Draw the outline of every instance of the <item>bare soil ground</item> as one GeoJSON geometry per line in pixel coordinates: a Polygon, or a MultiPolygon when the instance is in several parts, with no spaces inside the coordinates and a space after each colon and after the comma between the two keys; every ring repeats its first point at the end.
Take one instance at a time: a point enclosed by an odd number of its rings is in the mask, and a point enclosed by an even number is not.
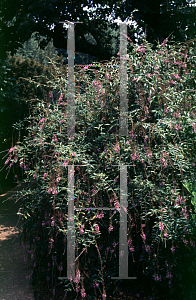
{"type": "Polygon", "coordinates": [[[9,199],[17,190],[23,187],[19,186],[1,195],[0,196],[0,300],[34,300],[33,290],[27,279],[30,274],[28,268],[27,264],[23,258],[23,250],[20,244],[18,229],[19,227],[17,212],[19,207],[19,203],[14,203],[12,198],[9,199]]]}

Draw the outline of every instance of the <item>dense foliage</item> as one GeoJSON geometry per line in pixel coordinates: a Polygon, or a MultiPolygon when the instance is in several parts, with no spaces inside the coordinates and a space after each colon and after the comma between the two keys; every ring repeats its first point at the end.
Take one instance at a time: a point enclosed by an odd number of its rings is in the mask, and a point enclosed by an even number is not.
{"type": "MultiPolygon", "coordinates": [[[[74,291],[83,298],[91,299],[102,294],[103,299],[117,292],[120,287],[111,277],[118,277],[119,225],[120,173],[117,165],[122,164],[127,165],[128,183],[128,212],[127,216],[129,259],[129,276],[137,276],[137,283],[142,282],[148,296],[156,296],[157,288],[170,289],[175,286],[184,300],[195,292],[184,284],[188,265],[182,267],[184,253],[194,259],[195,251],[195,236],[194,209],[191,193],[184,187],[187,183],[195,184],[195,153],[196,131],[195,116],[196,112],[195,99],[196,92],[195,85],[196,68],[194,64],[196,53],[194,44],[168,44],[166,40],[154,51],[147,41],[141,46],[132,45],[133,49],[129,54],[127,66],[128,74],[128,114],[129,136],[119,137],[119,113],[120,79],[119,72],[120,60],[115,58],[102,65],[88,66],[76,71],[76,132],[74,137],[68,138],[66,129],[67,79],[62,72],[60,65],[54,61],[51,65],[56,75],[50,81],[50,102],[41,101],[35,106],[26,122],[28,122],[28,136],[9,150],[7,159],[5,163],[9,168],[17,162],[28,177],[29,189],[18,192],[16,199],[22,199],[22,204],[18,213],[24,222],[21,231],[28,256],[32,263],[33,272],[32,279],[38,293],[46,286],[50,292],[53,299],[57,299],[63,288],[68,292],[74,291]],[[58,276],[67,277],[67,231],[68,209],[67,201],[68,185],[68,165],[75,165],[74,177],[75,183],[75,207],[117,207],[114,212],[93,210],[75,211],[76,258],[76,274],[84,278],[73,281],[67,280],[59,281],[58,276]]],[[[194,279],[193,261],[188,270],[194,279]]]]}
{"type": "MultiPolygon", "coordinates": [[[[14,77],[10,72],[10,68],[8,60],[1,60],[0,63],[0,170],[4,167],[4,161],[2,159],[6,153],[1,151],[7,151],[8,148],[10,148],[12,140],[12,130],[13,132],[12,124],[19,121],[20,117],[18,113],[20,110],[20,105],[16,100],[18,93],[18,88],[16,84],[16,81],[14,77]]],[[[0,191],[2,194],[9,185],[8,182],[13,181],[13,174],[9,174],[7,179],[5,179],[7,172],[4,168],[0,174],[0,191]]]]}
{"type": "MultiPolygon", "coordinates": [[[[49,101],[50,85],[47,80],[52,78],[51,67],[46,65],[45,66],[41,63],[47,62],[54,55],[38,48],[43,56],[45,53],[45,59],[40,63],[30,56],[30,51],[25,54],[22,51],[26,49],[24,44],[24,47],[21,52],[22,56],[8,56],[6,60],[1,60],[0,67],[1,72],[0,73],[0,124],[0,168],[2,168],[4,164],[2,160],[5,154],[5,151],[16,143],[19,137],[17,131],[12,129],[13,124],[22,120],[29,115],[29,111],[33,105],[39,101],[38,99],[44,99],[49,101]],[[30,58],[27,58],[29,53],[30,58]],[[48,53],[49,57],[46,57],[48,53]]],[[[11,173],[4,168],[0,180],[0,191],[3,192],[13,186],[15,180],[16,183],[15,171],[19,173],[19,169],[15,170],[11,173]]],[[[20,139],[26,134],[25,130],[20,132],[20,139]]],[[[60,57],[55,59],[62,63],[63,58],[60,57]]],[[[64,68],[64,72],[66,72],[66,66],[61,66],[64,68]]],[[[29,42],[33,43],[33,39],[29,42]]]]}
{"type": "Polygon", "coordinates": [[[31,60],[33,59],[40,64],[43,65],[47,66],[48,64],[49,59],[52,58],[54,54],[57,54],[57,52],[51,40],[45,48],[46,49],[41,49],[40,46],[41,41],[42,41],[45,39],[36,32],[34,32],[31,36],[31,38],[23,43],[22,47],[19,48],[16,53],[15,56],[20,56],[23,60],[27,59],[27,58],[31,60]]]}
{"type": "Polygon", "coordinates": [[[3,127],[7,124],[4,123],[8,116],[7,112],[8,110],[10,114],[10,107],[12,102],[12,105],[15,100],[18,93],[18,89],[16,85],[16,81],[13,75],[11,77],[9,65],[7,60],[1,60],[0,63],[0,110],[1,116],[0,120],[1,124],[0,127],[2,132],[3,131],[3,127]]]}
{"type": "MultiPolygon", "coordinates": [[[[8,51],[12,51],[12,56],[21,44],[30,39],[32,33],[38,32],[45,38],[41,42],[42,47],[46,46],[51,39],[54,39],[54,47],[67,49],[67,32],[59,22],[67,20],[72,21],[80,21],[85,22],[76,26],[76,51],[87,53],[95,56],[101,59],[110,59],[112,55],[112,44],[115,33],[119,29],[118,25],[111,22],[111,20],[120,19],[124,21],[128,19],[136,22],[128,26],[129,35],[134,42],[139,32],[147,34],[147,40],[157,46],[157,41],[162,42],[168,35],[173,34],[176,40],[183,42],[187,39],[195,38],[195,13],[196,9],[193,0],[177,0],[173,1],[163,0],[131,0],[127,1],[101,0],[84,1],[82,2],[77,0],[69,1],[50,0],[46,1],[40,1],[30,0],[26,1],[2,0],[0,4],[0,58],[8,51]],[[95,43],[89,42],[89,35],[94,39],[95,43]]],[[[118,50],[118,49],[115,49],[115,56],[118,50]]]]}

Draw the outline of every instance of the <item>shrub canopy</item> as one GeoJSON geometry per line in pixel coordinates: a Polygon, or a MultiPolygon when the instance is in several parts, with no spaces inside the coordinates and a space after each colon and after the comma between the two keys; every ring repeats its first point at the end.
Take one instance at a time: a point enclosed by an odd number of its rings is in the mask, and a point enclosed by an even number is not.
{"type": "Polygon", "coordinates": [[[66,126],[67,113],[66,109],[67,91],[67,78],[61,73],[57,63],[51,62],[56,74],[50,82],[50,103],[41,101],[35,106],[28,120],[28,134],[21,143],[10,149],[5,163],[10,167],[17,162],[25,172],[30,189],[18,193],[17,199],[22,198],[22,204],[18,213],[23,219],[22,233],[29,243],[29,249],[33,262],[33,278],[37,281],[47,281],[52,292],[57,295],[60,284],[57,276],[67,276],[66,263],[66,248],[68,209],[67,201],[68,185],[68,165],[74,165],[75,197],[75,207],[84,207],[90,209],[76,212],[74,217],[77,251],[77,257],[82,252],[76,263],[76,271],[86,278],[84,282],[65,282],[67,291],[75,284],[76,292],[80,291],[82,296],[92,294],[92,286],[96,294],[96,287],[102,283],[100,292],[104,295],[110,293],[115,281],[109,278],[118,275],[118,251],[119,233],[119,217],[118,210],[113,212],[89,210],[93,207],[119,207],[120,193],[120,179],[119,164],[127,165],[128,191],[128,210],[127,221],[131,276],[153,278],[149,286],[153,287],[155,281],[169,286],[180,278],[172,272],[175,267],[175,255],[180,247],[194,246],[193,226],[194,200],[191,193],[184,187],[195,183],[195,137],[196,129],[195,116],[196,112],[195,99],[195,45],[168,44],[165,40],[156,50],[152,50],[150,44],[146,42],[140,47],[133,46],[133,51],[129,54],[127,63],[128,81],[128,121],[129,135],[124,137],[119,136],[119,114],[120,78],[119,73],[120,61],[118,57],[101,65],[89,66],[77,70],[75,80],[76,84],[75,111],[76,128],[74,137],[68,138],[66,126]]]}

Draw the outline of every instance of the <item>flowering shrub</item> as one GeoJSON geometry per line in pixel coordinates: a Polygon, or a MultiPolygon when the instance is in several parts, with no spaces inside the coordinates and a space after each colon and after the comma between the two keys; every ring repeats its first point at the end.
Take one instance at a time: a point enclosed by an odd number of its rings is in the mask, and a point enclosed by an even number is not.
{"type": "MultiPolygon", "coordinates": [[[[5,150],[16,142],[18,138],[18,132],[14,131],[12,125],[25,117],[29,115],[29,110],[31,106],[39,101],[38,98],[50,102],[50,88],[49,79],[53,78],[57,74],[52,74],[52,68],[49,66],[43,66],[33,59],[21,59],[21,57],[12,56],[8,56],[6,60],[0,62],[0,116],[1,114],[0,123],[0,137],[1,151],[5,150]]],[[[3,169],[3,172],[0,185],[0,189],[3,188],[3,191],[12,187],[14,178],[12,173],[3,169]],[[4,181],[3,177],[7,177],[4,181]],[[5,187],[8,185],[9,183],[9,187],[5,187]]],[[[62,66],[62,57],[58,57],[54,60],[60,63],[62,71],[66,72],[66,66],[62,66]]],[[[20,136],[21,140],[26,133],[25,131],[21,131],[20,136]]],[[[12,172],[20,173],[19,169],[16,170],[16,165],[12,172]]],[[[0,167],[3,168],[3,163],[1,158],[0,167]]],[[[3,151],[0,158],[5,155],[3,151]]]]}
{"type": "MultiPolygon", "coordinates": [[[[28,111],[32,104],[36,104],[38,99],[41,99],[45,101],[50,100],[50,85],[50,81],[53,77],[57,75],[55,69],[51,67],[51,64],[45,66],[33,58],[29,59],[30,58],[23,59],[19,56],[10,56],[8,59],[8,63],[10,70],[10,75],[15,78],[19,91],[17,99],[21,106],[24,112],[24,108],[28,111]]],[[[54,59],[56,64],[60,63],[60,67],[61,72],[66,72],[66,67],[62,63],[64,58],[55,56],[54,59]]],[[[47,59],[50,60],[50,58],[47,59]]]]}
{"type": "Polygon", "coordinates": [[[74,290],[80,297],[89,299],[102,295],[103,299],[112,294],[113,290],[118,287],[117,280],[111,280],[113,276],[118,277],[118,259],[120,195],[120,173],[117,165],[122,164],[127,165],[128,181],[128,213],[127,217],[129,260],[129,276],[137,276],[138,280],[149,283],[149,294],[156,286],[169,287],[181,281],[175,271],[178,249],[194,248],[194,225],[191,196],[184,187],[186,181],[195,182],[195,116],[196,112],[195,101],[196,90],[194,81],[196,68],[193,64],[195,57],[195,48],[188,45],[169,45],[166,41],[153,51],[147,42],[137,48],[134,44],[128,60],[128,120],[129,134],[126,138],[119,136],[119,100],[120,92],[119,59],[114,59],[102,65],[88,66],[76,72],[76,131],[73,137],[68,138],[66,128],[67,80],[60,72],[58,66],[52,63],[57,75],[50,83],[52,103],[39,102],[35,107],[28,119],[28,136],[8,152],[7,166],[18,162],[26,174],[30,189],[18,192],[16,199],[22,198],[22,204],[18,213],[23,220],[22,233],[32,263],[33,271],[32,280],[37,287],[47,286],[53,299],[58,299],[62,286],[66,292],[74,290]],[[68,183],[68,165],[75,165],[74,175],[75,187],[75,207],[84,207],[89,209],[76,211],[74,216],[76,241],[76,277],[75,281],[66,279],[61,282],[58,277],[67,277],[67,231],[68,209],[67,201],[68,183]],[[115,207],[114,212],[110,211],[90,210],[94,207],[115,207]]]}

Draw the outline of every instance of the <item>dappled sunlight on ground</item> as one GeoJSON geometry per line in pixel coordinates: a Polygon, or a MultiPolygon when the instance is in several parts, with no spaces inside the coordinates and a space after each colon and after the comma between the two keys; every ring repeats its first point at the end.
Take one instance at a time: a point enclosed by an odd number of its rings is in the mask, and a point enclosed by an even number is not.
{"type": "Polygon", "coordinates": [[[9,239],[9,238],[18,232],[16,230],[15,227],[10,227],[12,226],[8,227],[4,226],[5,225],[0,225],[0,241],[3,240],[9,239]]]}

